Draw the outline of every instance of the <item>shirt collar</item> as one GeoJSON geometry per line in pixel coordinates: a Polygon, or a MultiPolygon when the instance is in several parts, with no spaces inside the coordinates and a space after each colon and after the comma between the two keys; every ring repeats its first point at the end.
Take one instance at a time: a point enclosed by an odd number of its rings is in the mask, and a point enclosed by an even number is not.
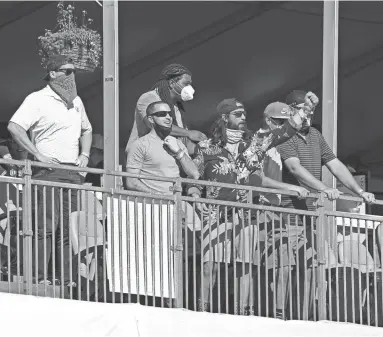
{"type": "Polygon", "coordinates": [[[55,92],[52,89],[48,84],[43,90],[43,93],[44,95],[52,97],[58,100],[63,101],[61,97],[55,92]]]}

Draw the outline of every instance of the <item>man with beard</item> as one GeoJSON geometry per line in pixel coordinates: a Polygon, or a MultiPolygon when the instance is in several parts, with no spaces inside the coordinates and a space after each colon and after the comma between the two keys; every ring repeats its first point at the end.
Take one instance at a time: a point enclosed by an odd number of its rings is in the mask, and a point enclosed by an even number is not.
{"type": "MultiPolygon", "coordinates": [[[[278,151],[281,156],[283,167],[282,176],[283,182],[305,187],[314,192],[323,192],[330,201],[338,198],[340,194],[339,190],[326,186],[322,181],[322,166],[325,165],[336,178],[346,187],[364,199],[368,203],[374,202],[375,198],[373,194],[366,192],[359,186],[346,166],[336,157],[320,132],[315,128],[311,126],[311,115],[297,134],[284,143],[278,146],[278,151]]],[[[315,245],[315,231],[310,221],[311,217],[297,217],[293,215],[284,217],[285,224],[289,224],[282,235],[288,239],[288,244],[281,245],[282,255],[285,261],[280,261],[286,270],[290,259],[291,266],[296,264],[301,270],[300,275],[307,278],[300,281],[300,286],[309,288],[296,290],[302,293],[300,307],[305,319],[307,314],[312,308],[314,294],[311,280],[313,267],[317,264],[315,245]],[[294,256],[298,256],[299,261],[295,261],[294,256]],[[306,301],[310,307],[306,309],[306,301]],[[307,297],[311,302],[307,302],[307,297]]],[[[313,199],[302,200],[292,196],[282,195],[282,207],[315,211],[316,207],[313,203],[313,199]]],[[[301,90],[295,90],[286,97],[286,103],[296,112],[304,109],[306,92],[301,90]]],[[[333,259],[331,255],[326,257],[327,267],[331,267],[333,259]]],[[[327,254],[331,250],[326,248],[327,254]]]]}
{"type": "MultiPolygon", "coordinates": [[[[47,62],[47,73],[44,78],[48,83],[46,87],[27,96],[23,103],[15,113],[9,122],[8,129],[17,143],[34,157],[38,161],[44,163],[69,165],[83,167],[87,167],[92,139],[92,128],[81,100],[77,95],[75,79],[75,67],[71,59],[61,55],[53,55],[47,62]],[[28,130],[31,136],[31,141],[27,134],[28,130]],[[78,147],[80,142],[81,152],[78,147]]],[[[63,204],[60,203],[60,191],[47,186],[45,194],[42,186],[38,186],[38,245],[36,249],[38,253],[38,282],[43,283],[59,283],[60,280],[47,279],[47,271],[52,250],[56,248],[56,256],[61,257],[61,248],[63,248],[63,262],[60,257],[56,270],[52,270],[66,285],[71,285],[70,279],[69,224],[69,193],[68,189],[63,189],[63,204]],[[63,236],[61,235],[60,212],[63,216],[63,236]],[[54,234],[56,238],[56,247],[52,247],[52,238],[54,234]],[[47,204],[43,204],[43,194],[47,204]],[[46,232],[46,243],[44,236],[46,232]],[[44,224],[46,218],[46,227],[44,224]]],[[[82,182],[79,174],[58,168],[52,169],[38,168],[33,171],[33,179],[79,184],[82,182]]],[[[77,211],[77,196],[76,189],[71,189],[71,211],[77,211]]]]}
{"type": "MultiPolygon", "coordinates": [[[[127,157],[126,169],[127,173],[147,175],[153,177],[153,180],[146,178],[141,179],[129,177],[125,179],[128,189],[152,194],[173,195],[174,191],[172,182],[154,180],[158,177],[179,178],[182,170],[188,178],[199,179],[198,169],[188,154],[185,146],[180,140],[170,136],[173,121],[171,107],[165,102],[157,101],[148,105],[146,112],[148,121],[152,124],[151,131],[146,135],[134,141],[129,150],[127,157]]],[[[134,270],[136,264],[142,266],[147,265],[146,275],[140,274],[136,279],[147,279],[149,284],[156,282],[156,287],[152,291],[157,300],[161,296],[167,298],[166,303],[170,307],[173,295],[167,292],[168,288],[166,284],[171,288],[174,284],[173,278],[172,263],[167,261],[172,261],[173,253],[169,250],[171,243],[167,240],[172,240],[173,226],[180,226],[180,223],[173,223],[172,216],[172,205],[166,202],[162,202],[158,199],[145,197],[135,199],[136,205],[129,204],[130,221],[133,225],[129,228],[131,237],[140,233],[145,233],[145,237],[138,239],[141,244],[133,240],[130,244],[131,249],[130,260],[130,270],[134,270]],[[143,253],[136,257],[137,261],[131,256],[142,249],[143,253]],[[152,267],[157,269],[152,276],[152,267]],[[151,242],[155,246],[152,254],[151,242]],[[158,270],[162,269],[162,276],[158,270]],[[141,208],[146,211],[140,212],[141,208]],[[141,246],[137,248],[136,244],[141,246]]],[[[183,209],[188,206],[184,202],[183,209]]],[[[132,275],[132,283],[136,281],[132,275]]],[[[137,295],[141,288],[142,287],[137,289],[137,295]]]]}
{"type": "MultiPolygon", "coordinates": [[[[128,153],[126,167],[128,173],[165,177],[174,178],[180,177],[180,167],[187,176],[193,179],[198,179],[199,176],[197,168],[187,153],[186,147],[181,141],[171,136],[173,118],[171,117],[172,111],[169,105],[165,102],[157,101],[148,105],[146,113],[148,121],[152,124],[152,130],[146,135],[136,140],[132,145],[128,153]]],[[[127,177],[126,182],[128,189],[149,193],[158,193],[168,195],[173,195],[172,183],[170,182],[133,178],[127,177]]]]}
{"type": "MultiPolygon", "coordinates": [[[[199,143],[195,152],[194,161],[198,167],[201,179],[210,181],[243,185],[261,185],[265,187],[278,183],[264,177],[262,170],[262,163],[266,151],[292,137],[300,127],[306,116],[305,111],[298,111],[287,120],[282,127],[261,136],[246,129],[246,112],[242,103],[236,99],[232,98],[223,100],[217,107],[218,117],[212,128],[212,138],[199,143]]],[[[203,224],[202,235],[203,276],[198,296],[199,310],[209,310],[214,285],[218,269],[218,263],[238,263],[237,268],[241,286],[240,297],[240,304],[234,309],[243,314],[250,314],[253,309],[250,300],[250,279],[249,275],[250,265],[259,263],[257,256],[254,251],[257,243],[257,230],[253,222],[249,225],[248,212],[241,209],[226,208],[215,205],[208,206],[197,204],[197,208],[201,214],[203,224]],[[246,270],[241,270],[244,263],[246,270]]],[[[203,197],[234,202],[248,203],[248,194],[245,190],[218,187],[214,186],[204,188],[198,185],[193,185],[188,188],[188,194],[194,197],[203,197]]],[[[283,110],[289,114],[289,107],[284,104],[273,103],[274,108],[283,110]]],[[[305,193],[303,189],[300,193],[305,193]]]]}
{"type": "Polygon", "coordinates": [[[168,104],[171,109],[171,115],[173,122],[170,135],[182,139],[189,151],[189,153],[193,153],[194,149],[194,142],[198,142],[207,139],[205,135],[199,131],[195,130],[188,130],[183,115],[185,111],[183,103],[192,100],[195,91],[192,85],[192,74],[187,68],[179,64],[170,64],[162,70],[160,78],[151,91],[142,94],[136,105],[135,112],[135,120],[131,134],[125,150],[126,154],[130,151],[130,147],[136,139],[144,136],[150,132],[152,126],[147,118],[146,111],[149,104],[158,101],[162,101],[168,104]]]}

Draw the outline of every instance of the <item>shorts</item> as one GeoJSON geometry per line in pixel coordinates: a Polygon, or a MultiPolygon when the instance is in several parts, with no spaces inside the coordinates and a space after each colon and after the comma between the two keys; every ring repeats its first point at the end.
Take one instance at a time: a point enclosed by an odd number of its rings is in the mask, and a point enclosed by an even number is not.
{"type": "MultiPolygon", "coordinates": [[[[261,264],[265,266],[266,269],[286,267],[299,265],[301,267],[312,268],[318,266],[317,255],[317,237],[315,229],[312,228],[311,223],[309,226],[293,225],[286,225],[282,219],[274,215],[268,214],[268,220],[266,224],[263,222],[259,233],[262,256],[261,264]],[[274,221],[270,220],[274,217],[274,221]]],[[[327,241],[325,241],[325,268],[330,268],[336,266],[336,260],[334,252],[330,248],[327,241]]]]}
{"type": "Polygon", "coordinates": [[[204,222],[202,230],[202,236],[201,245],[204,262],[227,263],[231,263],[236,262],[243,263],[258,264],[260,260],[257,250],[258,232],[256,221],[240,220],[237,214],[234,218],[229,221],[222,221],[220,218],[218,222],[208,223],[204,222]]]}

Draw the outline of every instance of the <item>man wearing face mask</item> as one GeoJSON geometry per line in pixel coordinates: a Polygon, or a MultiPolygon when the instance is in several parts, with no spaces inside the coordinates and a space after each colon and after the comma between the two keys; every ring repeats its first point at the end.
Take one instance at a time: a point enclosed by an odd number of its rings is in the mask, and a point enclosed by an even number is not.
{"type": "MultiPolygon", "coordinates": [[[[196,166],[190,158],[184,145],[181,141],[170,135],[172,128],[173,118],[171,117],[172,111],[168,104],[164,102],[158,101],[149,104],[146,111],[148,121],[152,124],[152,130],[146,135],[138,139],[132,144],[127,157],[126,169],[128,173],[165,177],[176,178],[180,176],[180,168],[184,171],[187,176],[193,179],[198,179],[199,175],[196,166]]],[[[170,182],[133,178],[128,177],[126,181],[128,189],[149,193],[158,193],[168,195],[173,195],[172,183],[170,182]]]]}
{"type": "Polygon", "coordinates": [[[159,80],[154,86],[152,90],[141,95],[136,105],[135,114],[135,119],[129,140],[126,147],[125,152],[128,153],[133,142],[137,139],[149,133],[152,127],[146,116],[146,110],[149,104],[158,101],[162,101],[168,104],[171,109],[171,115],[173,122],[170,135],[182,139],[187,148],[189,153],[193,153],[194,149],[194,143],[206,139],[205,135],[199,131],[193,130],[188,130],[183,117],[183,113],[185,112],[183,103],[192,100],[195,92],[192,86],[192,73],[185,67],[178,64],[171,64],[163,69],[159,80]]]}
{"type": "MultiPolygon", "coordinates": [[[[323,192],[331,200],[337,199],[341,193],[337,190],[324,185],[322,181],[322,166],[325,165],[336,178],[346,187],[360,196],[368,203],[372,203],[375,199],[374,194],[363,191],[347,168],[335,155],[320,132],[315,128],[311,126],[312,117],[307,119],[301,130],[294,136],[286,142],[277,147],[282,159],[283,166],[282,177],[284,182],[308,188],[312,192],[323,192]]],[[[288,266],[288,259],[293,259],[292,264],[296,264],[301,271],[300,276],[306,278],[300,282],[302,295],[307,293],[308,300],[312,301],[313,293],[311,278],[313,265],[316,261],[314,257],[316,253],[314,247],[315,233],[310,222],[310,217],[298,217],[298,223],[294,214],[289,217],[285,215],[284,222],[289,224],[286,231],[291,247],[281,247],[284,251],[283,256],[287,258],[283,267],[288,266]],[[295,254],[290,249],[294,249],[301,253],[295,254]],[[299,261],[293,261],[296,254],[299,261]],[[302,287],[307,286],[306,292],[302,287]],[[302,254],[305,249],[307,254],[302,254]]],[[[286,103],[296,111],[301,111],[310,107],[310,102],[307,98],[313,97],[313,93],[300,90],[295,90],[286,96],[286,103]]],[[[316,207],[313,203],[313,199],[303,200],[293,196],[282,195],[282,207],[315,211],[316,207]]],[[[301,296],[300,306],[305,320],[307,313],[313,314],[305,309],[306,303],[306,296],[301,296]]],[[[328,263],[325,267],[332,267],[335,258],[330,249],[326,247],[325,252],[331,254],[327,259],[328,263]]],[[[312,302],[307,305],[312,311],[312,302]]]]}
{"type": "MultiPolygon", "coordinates": [[[[8,129],[17,143],[38,161],[51,164],[60,164],[87,167],[92,140],[92,128],[87,116],[83,103],[77,93],[75,78],[75,68],[71,59],[61,55],[53,55],[47,62],[47,74],[43,77],[47,82],[47,86],[40,90],[28,95],[22,104],[12,117],[8,125],[8,129]],[[28,130],[30,133],[31,141],[27,134],[28,130]]],[[[61,245],[63,245],[64,260],[59,259],[58,265],[56,265],[56,276],[61,276],[63,282],[69,286],[69,206],[68,189],[63,189],[63,204],[61,205],[59,190],[47,187],[45,195],[47,203],[43,206],[43,188],[38,186],[38,282],[43,283],[59,283],[60,280],[46,279],[47,271],[52,249],[57,249],[56,256],[61,256],[61,245]],[[52,247],[52,236],[59,232],[61,206],[63,216],[63,238],[59,233],[56,242],[56,247],[52,247]],[[46,230],[46,256],[44,256],[44,247],[45,243],[44,234],[46,230]],[[46,228],[44,228],[44,218],[46,218],[46,228]],[[60,274],[63,266],[64,274],[60,274]],[[54,208],[51,206],[54,199],[54,208]]],[[[79,184],[82,180],[79,174],[57,168],[53,169],[37,168],[33,170],[33,179],[79,184]]],[[[77,192],[72,188],[71,193],[71,211],[77,211],[77,192]]]]}
{"type": "MultiPolygon", "coordinates": [[[[285,186],[275,187],[279,183],[266,178],[263,173],[262,167],[263,159],[267,150],[285,141],[294,135],[300,128],[306,116],[304,112],[298,112],[288,118],[280,128],[268,132],[266,136],[247,130],[245,106],[235,98],[223,100],[217,107],[218,117],[212,127],[212,138],[201,142],[197,145],[193,159],[199,170],[202,180],[241,185],[261,185],[268,188],[273,183],[275,188],[285,188],[285,186]]],[[[252,265],[258,264],[256,249],[257,245],[257,237],[256,220],[252,219],[249,226],[248,211],[222,207],[213,204],[210,206],[197,204],[196,207],[203,223],[202,236],[203,273],[202,282],[198,290],[198,304],[200,310],[209,310],[211,306],[210,299],[217,275],[219,263],[236,263],[240,287],[239,300],[236,310],[243,314],[252,314],[254,301],[250,297],[251,280],[249,271],[252,265]]],[[[190,196],[221,200],[248,203],[248,191],[237,189],[216,187],[212,186],[190,185],[187,192],[190,196]]],[[[288,105],[273,103],[276,109],[288,109],[288,105]]],[[[305,193],[303,188],[300,193],[305,193]]]]}

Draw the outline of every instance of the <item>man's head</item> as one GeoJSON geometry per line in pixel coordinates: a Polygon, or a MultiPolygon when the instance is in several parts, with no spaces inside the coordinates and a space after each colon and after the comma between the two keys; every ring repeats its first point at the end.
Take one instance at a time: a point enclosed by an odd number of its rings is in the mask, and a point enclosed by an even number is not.
{"type": "Polygon", "coordinates": [[[171,108],[167,103],[160,101],[154,102],[148,105],[146,112],[148,121],[152,124],[158,136],[163,139],[170,134],[171,128],[172,130],[172,125],[173,119],[171,115],[171,108]]]}
{"type": "MultiPolygon", "coordinates": [[[[293,90],[292,92],[288,94],[285,100],[285,103],[291,107],[295,109],[300,110],[304,108],[305,104],[305,97],[307,93],[306,91],[300,90],[293,90]]],[[[301,132],[307,132],[309,129],[312,122],[311,118],[310,117],[305,120],[301,129],[301,132]]]]}
{"type": "Polygon", "coordinates": [[[70,76],[76,72],[75,67],[73,63],[72,59],[69,58],[63,55],[52,55],[48,60],[46,68],[47,72],[43,79],[49,81],[51,81],[64,76],[70,76]]]}
{"type": "Polygon", "coordinates": [[[160,81],[165,82],[170,92],[171,97],[180,102],[192,100],[195,91],[191,85],[192,83],[192,75],[190,71],[185,67],[179,64],[170,64],[162,70],[161,74],[160,81]]]}
{"type": "Polygon", "coordinates": [[[229,99],[225,99],[219,103],[217,107],[217,111],[220,116],[225,123],[228,129],[239,130],[246,130],[247,125],[246,122],[246,112],[243,104],[233,97],[229,99]]]}
{"type": "Polygon", "coordinates": [[[176,105],[180,110],[184,111],[183,103],[181,102],[186,101],[193,99],[194,91],[191,85],[192,81],[192,75],[190,71],[185,67],[179,64],[171,64],[166,67],[162,70],[160,78],[154,86],[153,89],[156,89],[160,98],[160,100],[168,104],[171,110],[171,115],[175,123],[179,126],[175,117],[175,113],[174,106],[176,105]]]}
{"type": "Polygon", "coordinates": [[[75,81],[75,67],[72,60],[66,56],[60,55],[54,55],[49,58],[47,65],[47,73],[44,79],[48,80],[49,84],[53,91],[60,96],[69,108],[73,108],[73,101],[77,96],[77,89],[75,81]]]}
{"type": "Polygon", "coordinates": [[[287,104],[279,102],[274,102],[270,104],[269,104],[264,111],[264,123],[266,128],[266,125],[268,129],[273,130],[281,127],[287,119],[289,119],[291,115],[291,109],[287,104]]]}

